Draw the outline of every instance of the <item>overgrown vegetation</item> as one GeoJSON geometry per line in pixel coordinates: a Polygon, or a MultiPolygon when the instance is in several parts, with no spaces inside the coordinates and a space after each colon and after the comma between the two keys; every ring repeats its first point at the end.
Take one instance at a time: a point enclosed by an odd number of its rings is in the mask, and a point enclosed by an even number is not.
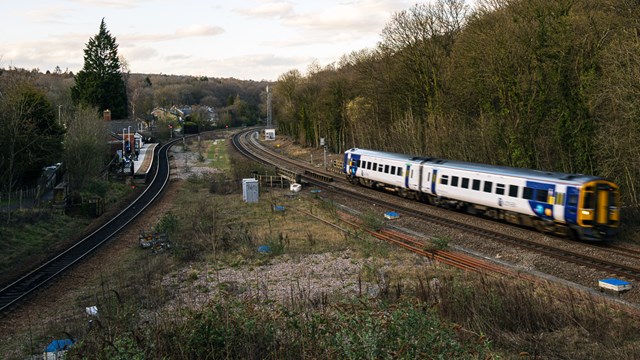
{"type": "MultiPolygon", "coordinates": [[[[319,147],[320,138],[324,138],[335,153],[352,147],[369,148],[426,156],[554,171],[600,175],[609,178],[621,186],[622,200],[627,207],[639,207],[640,152],[639,99],[636,79],[640,73],[640,62],[636,55],[640,43],[635,27],[640,15],[640,4],[624,0],[477,0],[473,9],[463,0],[440,0],[415,5],[394,15],[382,31],[378,48],[356,51],[325,67],[313,63],[306,74],[293,70],[281,75],[275,87],[274,112],[280,132],[292,136],[302,145],[319,147]]],[[[633,217],[637,212],[627,212],[622,217],[633,217]]],[[[640,223],[634,216],[631,222],[640,223]]]]}
{"type": "MultiPolygon", "coordinates": [[[[36,207],[10,213],[0,213],[0,232],[2,239],[0,246],[0,283],[4,282],[18,274],[31,268],[66,246],[72,239],[77,238],[93,219],[88,208],[79,210],[77,214],[72,216],[54,212],[49,208],[40,208],[36,207]]],[[[85,191],[79,192],[72,196],[72,201],[81,202],[81,198],[98,196],[103,198],[106,211],[128,200],[133,191],[130,187],[120,183],[111,183],[101,180],[93,180],[88,182],[85,191]]]]}

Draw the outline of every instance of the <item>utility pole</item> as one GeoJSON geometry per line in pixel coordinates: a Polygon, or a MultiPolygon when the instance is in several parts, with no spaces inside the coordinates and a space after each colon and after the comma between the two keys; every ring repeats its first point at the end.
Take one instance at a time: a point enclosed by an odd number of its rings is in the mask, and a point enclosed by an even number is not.
{"type": "Polygon", "coordinates": [[[325,143],[325,138],[320,138],[320,144],[323,148],[324,151],[323,164],[325,170],[327,167],[327,147],[325,143]]]}
{"type": "Polygon", "coordinates": [[[267,129],[271,129],[272,123],[272,97],[271,92],[269,88],[269,86],[268,85],[266,89],[267,91],[267,129]]]}

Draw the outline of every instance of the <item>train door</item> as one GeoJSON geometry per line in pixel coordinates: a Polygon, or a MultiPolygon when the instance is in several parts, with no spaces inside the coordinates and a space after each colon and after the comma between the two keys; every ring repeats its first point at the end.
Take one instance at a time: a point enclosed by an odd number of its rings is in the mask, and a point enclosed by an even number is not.
{"type": "Polygon", "coordinates": [[[407,163],[405,166],[404,181],[404,187],[408,189],[409,187],[409,182],[410,176],[411,166],[412,165],[407,163]]]}
{"type": "Polygon", "coordinates": [[[577,222],[577,217],[579,193],[577,188],[572,186],[567,186],[564,214],[564,218],[567,223],[576,224],[577,222]]]}
{"type": "Polygon", "coordinates": [[[432,176],[430,176],[431,186],[431,193],[432,195],[436,195],[436,188],[437,176],[438,170],[435,168],[434,167],[432,176]]]}

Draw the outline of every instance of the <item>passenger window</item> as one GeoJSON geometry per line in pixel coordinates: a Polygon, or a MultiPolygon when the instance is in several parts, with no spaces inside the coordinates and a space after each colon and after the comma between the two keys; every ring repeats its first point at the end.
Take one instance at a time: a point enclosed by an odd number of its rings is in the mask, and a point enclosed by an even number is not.
{"type": "Polygon", "coordinates": [[[389,173],[389,165],[385,165],[384,169],[384,173],[387,174],[389,173]]]}
{"type": "Polygon", "coordinates": [[[512,197],[518,197],[518,190],[519,190],[518,186],[514,185],[510,185],[509,188],[509,196],[512,197]]]}
{"type": "Polygon", "coordinates": [[[547,202],[548,191],[547,190],[537,189],[536,192],[536,201],[541,202],[547,202]]]}
{"type": "Polygon", "coordinates": [[[370,170],[371,170],[371,167],[372,163],[371,162],[367,162],[367,169],[370,170]]]}
{"type": "Polygon", "coordinates": [[[505,193],[505,185],[503,184],[496,184],[496,194],[500,195],[504,195],[505,193]]]}
{"type": "Polygon", "coordinates": [[[444,185],[448,185],[448,181],[449,177],[448,175],[442,175],[441,178],[441,184],[444,185]]]}
{"type": "Polygon", "coordinates": [[[402,176],[402,167],[397,167],[397,172],[395,173],[399,176],[402,176]]]}
{"type": "Polygon", "coordinates": [[[379,164],[378,170],[379,172],[383,172],[383,164],[379,164]]]}
{"type": "Polygon", "coordinates": [[[469,179],[467,178],[462,178],[461,187],[465,189],[468,189],[469,185],[469,179]]]}
{"type": "Polygon", "coordinates": [[[529,200],[533,199],[533,189],[528,187],[524,187],[523,194],[523,198],[529,200]]]}
{"type": "Polygon", "coordinates": [[[480,184],[481,184],[480,180],[474,179],[472,185],[472,189],[478,191],[480,190],[480,184]]]}
{"type": "Polygon", "coordinates": [[[485,181],[484,184],[484,192],[490,193],[491,192],[492,192],[493,183],[489,181],[485,181]]]}
{"type": "Polygon", "coordinates": [[[453,186],[457,187],[458,185],[459,177],[457,176],[452,176],[451,181],[451,186],[453,186]]]}
{"type": "Polygon", "coordinates": [[[570,206],[577,206],[578,202],[578,196],[575,194],[571,194],[573,195],[569,195],[567,203],[570,206]]]}
{"type": "Polygon", "coordinates": [[[429,172],[427,177],[427,181],[430,182],[431,180],[431,172],[429,172]]]}

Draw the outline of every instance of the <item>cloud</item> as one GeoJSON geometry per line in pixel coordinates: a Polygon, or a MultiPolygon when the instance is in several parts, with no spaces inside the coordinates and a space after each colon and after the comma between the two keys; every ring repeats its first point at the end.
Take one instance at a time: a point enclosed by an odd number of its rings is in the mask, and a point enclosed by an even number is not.
{"type": "Polygon", "coordinates": [[[379,32],[390,19],[393,12],[399,11],[405,8],[407,4],[403,1],[379,0],[361,0],[357,1],[343,2],[333,6],[323,8],[322,10],[315,12],[300,13],[284,19],[284,24],[291,27],[313,31],[336,32],[346,32],[354,34],[379,32]]]}
{"type": "Polygon", "coordinates": [[[158,51],[152,47],[144,46],[136,46],[131,46],[119,48],[119,54],[125,57],[128,62],[133,63],[140,61],[143,62],[146,60],[150,60],[159,55],[158,51]]]}
{"type": "Polygon", "coordinates": [[[84,5],[91,6],[103,7],[114,8],[133,8],[137,7],[137,1],[131,0],[73,0],[73,2],[84,5]]]}
{"type": "Polygon", "coordinates": [[[65,22],[65,17],[68,17],[73,11],[69,8],[61,6],[48,6],[44,7],[37,7],[33,9],[22,12],[16,14],[23,17],[30,21],[44,23],[59,23],[61,24],[65,22]]]}
{"type": "Polygon", "coordinates": [[[240,56],[236,56],[224,58],[212,57],[202,57],[178,55],[171,55],[162,57],[162,61],[153,62],[152,68],[147,67],[144,72],[155,73],[172,73],[176,75],[176,69],[183,69],[177,71],[180,75],[219,77],[227,78],[230,77],[247,80],[265,80],[275,81],[279,75],[288,71],[293,68],[306,69],[309,63],[313,61],[313,58],[305,56],[281,56],[270,54],[263,54],[257,53],[240,56]]]}
{"type": "Polygon", "coordinates": [[[188,27],[179,29],[171,33],[141,34],[131,34],[118,36],[118,38],[126,42],[152,42],[167,41],[195,37],[203,37],[216,36],[224,33],[224,29],[218,26],[204,25],[193,25],[188,27]]]}
{"type": "Polygon", "coordinates": [[[293,4],[289,2],[279,1],[274,2],[270,1],[262,1],[262,4],[254,7],[246,8],[240,8],[235,10],[235,11],[248,17],[263,18],[280,18],[290,16],[293,12],[293,4]]]}

